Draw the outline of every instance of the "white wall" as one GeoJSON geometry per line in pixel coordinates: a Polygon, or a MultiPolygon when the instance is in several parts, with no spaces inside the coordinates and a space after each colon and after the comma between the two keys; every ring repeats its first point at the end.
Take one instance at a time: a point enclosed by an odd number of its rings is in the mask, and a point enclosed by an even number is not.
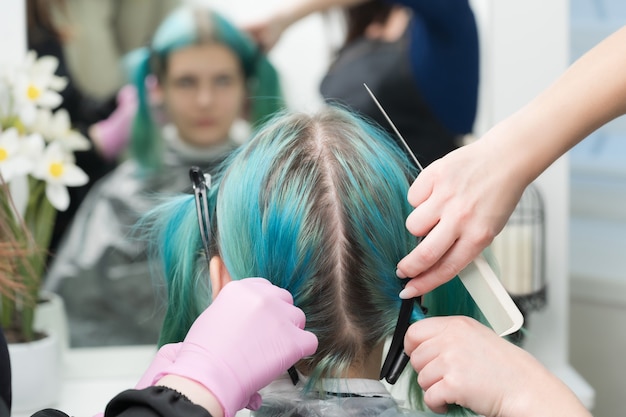
{"type": "Polygon", "coordinates": [[[26,48],[26,38],[25,25],[26,21],[25,12],[25,2],[22,0],[11,0],[2,2],[2,11],[0,14],[0,63],[16,62],[23,58],[26,48]]]}
{"type": "MultiPolygon", "coordinates": [[[[626,227],[626,117],[622,116],[592,134],[570,152],[571,170],[570,268],[571,274],[571,361],[596,389],[597,395],[594,415],[598,417],[609,417],[623,414],[623,401],[626,383],[626,288],[626,259],[624,255],[626,227]]],[[[626,3],[622,0],[572,0],[571,21],[571,60],[575,59],[613,32],[626,24],[626,3]]]]}

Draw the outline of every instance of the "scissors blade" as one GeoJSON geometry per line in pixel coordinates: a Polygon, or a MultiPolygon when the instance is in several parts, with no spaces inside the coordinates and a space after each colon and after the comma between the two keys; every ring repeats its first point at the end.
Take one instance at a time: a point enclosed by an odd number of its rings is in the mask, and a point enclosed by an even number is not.
{"type": "Polygon", "coordinates": [[[423,168],[419,161],[399,131],[382,106],[368,86],[364,82],[364,86],[371,97],[389,124],[396,135],[400,140],[402,144],[421,172],[423,168]]]}

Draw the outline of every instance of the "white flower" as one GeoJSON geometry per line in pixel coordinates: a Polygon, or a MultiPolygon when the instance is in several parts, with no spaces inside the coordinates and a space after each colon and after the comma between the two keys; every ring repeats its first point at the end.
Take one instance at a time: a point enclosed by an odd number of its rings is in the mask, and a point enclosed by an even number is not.
{"type": "Polygon", "coordinates": [[[62,145],[67,151],[81,151],[88,150],[91,146],[90,141],[77,131],[72,128],[69,113],[64,109],[60,109],[53,113],[47,109],[41,109],[37,111],[37,116],[33,125],[32,129],[42,134],[48,142],[56,141],[62,145]]]}
{"type": "Polygon", "coordinates": [[[41,162],[35,166],[33,173],[33,177],[46,181],[46,195],[51,204],[59,211],[65,211],[69,205],[70,200],[67,186],[80,186],[88,183],[88,177],[82,169],[78,167],[73,163],[73,159],[63,148],[60,144],[53,142],[46,147],[41,162]]]}
{"type": "Polygon", "coordinates": [[[25,175],[32,171],[33,167],[33,161],[23,154],[22,149],[24,144],[16,128],[10,128],[0,133],[0,173],[6,182],[10,183],[12,179],[18,176],[25,175]]]}
{"type": "Polygon", "coordinates": [[[50,56],[46,56],[36,59],[35,52],[29,52],[27,56],[24,64],[14,79],[14,98],[17,109],[17,114],[24,125],[28,126],[32,124],[35,118],[37,108],[47,108],[51,109],[59,106],[62,101],[62,96],[57,93],[67,86],[67,79],[53,75],[58,65],[58,60],[54,57],[50,56]]]}
{"type": "MultiPolygon", "coordinates": [[[[29,187],[28,176],[33,170],[37,162],[41,161],[45,145],[43,138],[37,133],[26,136],[21,136],[17,135],[17,147],[13,147],[14,139],[14,133],[17,133],[17,129],[13,128],[8,130],[4,133],[8,134],[8,140],[4,143],[8,143],[10,148],[12,148],[13,160],[19,168],[10,175],[9,179],[5,178],[9,185],[11,195],[18,213],[23,216],[25,212],[29,198],[29,187]],[[13,129],[15,132],[8,132],[13,129]]],[[[0,145],[3,149],[7,148],[0,145]]]]}

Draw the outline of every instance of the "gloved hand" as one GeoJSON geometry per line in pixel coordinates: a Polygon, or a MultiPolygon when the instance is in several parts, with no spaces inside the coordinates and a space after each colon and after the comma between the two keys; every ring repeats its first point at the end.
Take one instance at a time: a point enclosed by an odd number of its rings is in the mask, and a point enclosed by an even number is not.
{"type": "Polygon", "coordinates": [[[143,389],[154,384],[155,376],[174,363],[177,356],[182,346],[182,342],[178,343],[172,343],[164,345],[159,349],[155,357],[135,387],[135,389],[143,389]]]}
{"type": "Polygon", "coordinates": [[[165,375],[178,375],[195,381],[213,393],[223,408],[225,417],[232,417],[239,410],[245,407],[256,409],[262,404],[258,391],[282,374],[302,357],[313,354],[317,348],[317,337],[304,329],[305,317],[302,311],[294,306],[291,294],[261,278],[248,278],[227,284],[212,303],[194,322],[182,344],[174,362],[155,375],[153,383],[165,375]]]}
{"type": "Polygon", "coordinates": [[[108,118],[98,122],[90,127],[89,134],[96,148],[105,159],[112,160],[116,158],[126,147],[130,138],[132,125],[138,106],[137,91],[133,85],[126,85],[120,89],[117,95],[117,107],[108,118]]]}

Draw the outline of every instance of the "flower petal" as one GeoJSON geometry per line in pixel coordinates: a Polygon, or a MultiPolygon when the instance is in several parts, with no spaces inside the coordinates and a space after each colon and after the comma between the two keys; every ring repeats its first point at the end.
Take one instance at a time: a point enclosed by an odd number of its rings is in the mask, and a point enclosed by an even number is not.
{"type": "Polygon", "coordinates": [[[16,152],[16,151],[19,146],[19,134],[16,128],[9,128],[0,134],[0,143],[4,149],[5,149],[10,153],[16,152]]]}
{"type": "Polygon", "coordinates": [[[87,184],[89,180],[88,176],[82,169],[75,165],[69,164],[64,164],[64,173],[62,181],[65,185],[70,186],[81,186],[87,184]]]}
{"type": "Polygon", "coordinates": [[[36,115],[36,106],[32,103],[28,102],[24,102],[20,104],[19,113],[19,117],[23,124],[27,126],[31,126],[34,123],[36,115]]]}
{"type": "Polygon", "coordinates": [[[58,92],[60,92],[64,90],[67,86],[68,85],[68,81],[66,77],[52,76],[49,82],[49,88],[58,92]]]}
{"type": "Polygon", "coordinates": [[[32,76],[39,77],[52,77],[56,71],[58,67],[59,61],[55,56],[49,55],[45,55],[38,58],[32,67],[32,76]]]}
{"type": "Polygon", "coordinates": [[[37,101],[37,104],[42,107],[50,108],[54,108],[60,105],[63,99],[61,95],[51,90],[46,90],[37,101]]]}
{"type": "Polygon", "coordinates": [[[19,214],[23,218],[27,207],[29,196],[29,185],[28,178],[25,174],[21,176],[18,176],[9,182],[10,193],[16,209],[19,214]]]}
{"type": "Polygon", "coordinates": [[[52,126],[52,113],[50,109],[40,108],[42,109],[37,109],[35,120],[32,125],[31,128],[33,131],[39,133],[45,137],[51,136],[52,126]]]}
{"type": "Polygon", "coordinates": [[[65,148],[71,151],[83,151],[91,149],[91,142],[81,134],[78,131],[72,130],[67,133],[65,137],[59,139],[65,148]]]}
{"type": "Polygon", "coordinates": [[[46,196],[50,202],[56,209],[60,211],[64,211],[68,208],[70,200],[68,190],[63,184],[53,183],[46,183],[46,196]]]}
{"type": "Polygon", "coordinates": [[[33,169],[33,165],[31,161],[26,158],[20,156],[16,156],[0,164],[0,172],[2,176],[6,182],[11,182],[15,177],[29,174],[33,169]]]}
{"type": "Polygon", "coordinates": [[[71,127],[71,123],[69,114],[66,109],[62,108],[53,113],[51,121],[51,133],[54,135],[55,139],[63,136],[69,131],[71,127]]]}

